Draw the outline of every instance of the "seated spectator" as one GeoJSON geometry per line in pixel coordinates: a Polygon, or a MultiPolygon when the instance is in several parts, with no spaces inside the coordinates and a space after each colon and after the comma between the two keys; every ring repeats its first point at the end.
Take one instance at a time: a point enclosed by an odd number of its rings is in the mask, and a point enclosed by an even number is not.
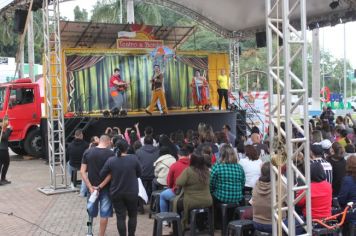
{"type": "Polygon", "coordinates": [[[259,157],[266,155],[264,154],[269,154],[269,149],[267,145],[261,143],[261,138],[260,134],[255,133],[251,135],[251,139],[253,147],[256,149],[259,157]]]}
{"type": "Polygon", "coordinates": [[[211,171],[210,178],[210,191],[214,199],[214,201],[222,203],[240,203],[243,199],[243,188],[245,184],[245,175],[243,169],[241,165],[237,163],[237,158],[235,152],[231,146],[226,144],[220,149],[221,155],[221,161],[213,166],[211,171]]]}
{"type": "Polygon", "coordinates": [[[167,183],[168,189],[164,190],[160,195],[160,211],[163,212],[168,212],[169,210],[169,204],[170,200],[174,198],[176,195],[177,188],[176,185],[176,181],[181,174],[185,169],[189,167],[190,161],[190,156],[192,152],[192,147],[188,144],[184,144],[178,153],[178,157],[179,157],[178,161],[174,163],[170,166],[167,178],[167,183]]]}
{"type": "MultiPolygon", "coordinates": [[[[346,176],[343,178],[338,198],[339,203],[342,208],[346,207],[347,203],[350,202],[356,202],[356,156],[352,155],[347,159],[346,168],[346,176]]],[[[356,224],[356,212],[352,212],[347,215],[346,222],[354,224],[356,224]]],[[[350,235],[345,232],[343,235],[350,235]]],[[[348,228],[345,224],[344,228],[346,229],[348,228]]]]}
{"type": "Polygon", "coordinates": [[[251,136],[254,134],[258,134],[260,137],[260,131],[258,127],[257,126],[253,126],[251,129],[251,133],[249,137],[247,139],[245,143],[245,145],[252,145],[253,143],[252,139],[251,141],[251,136]]]}
{"type": "Polygon", "coordinates": [[[244,190],[247,191],[251,192],[261,174],[261,170],[262,162],[258,155],[257,150],[251,145],[247,145],[245,148],[245,153],[247,158],[242,159],[238,162],[242,167],[244,171],[246,180],[244,190]]]}
{"type": "Polygon", "coordinates": [[[171,165],[176,162],[176,160],[170,153],[170,151],[168,147],[164,146],[160,148],[159,153],[159,158],[155,161],[153,165],[154,167],[154,173],[155,177],[152,182],[152,191],[157,191],[155,190],[163,189],[166,185],[167,187],[167,178],[169,170],[171,165]]]}
{"type": "Polygon", "coordinates": [[[211,167],[214,163],[215,165],[216,159],[213,159],[213,155],[211,147],[207,145],[203,145],[200,151],[199,149],[198,149],[201,153],[204,158],[206,164],[208,168],[212,168],[211,167]]]}
{"type": "Polygon", "coordinates": [[[154,162],[158,159],[159,155],[159,148],[153,146],[153,138],[150,136],[146,136],[144,142],[146,144],[136,151],[136,154],[140,163],[141,163],[142,168],[142,172],[141,179],[144,186],[146,190],[148,196],[151,196],[152,188],[152,181],[155,177],[154,172],[154,162]]]}
{"type": "MultiPolygon", "coordinates": [[[[271,163],[267,162],[262,165],[261,171],[261,175],[256,183],[255,187],[253,189],[251,203],[253,210],[253,218],[254,228],[262,232],[272,233],[272,216],[271,195],[272,193],[271,188],[272,188],[270,176],[270,164],[271,163]]],[[[285,192],[285,188],[283,186],[282,191],[283,191],[282,196],[285,192]]]]}
{"type": "MultiPolygon", "coordinates": [[[[140,138],[140,141],[143,147],[144,144],[144,140],[145,136],[152,136],[153,138],[153,128],[149,126],[147,126],[144,131],[144,136],[140,138]]],[[[156,140],[154,138],[153,140],[153,146],[158,146],[158,144],[156,140]]]]}
{"type": "Polygon", "coordinates": [[[345,160],[346,160],[352,155],[356,155],[355,150],[355,146],[352,144],[347,144],[345,148],[345,160]]]}
{"type": "Polygon", "coordinates": [[[336,142],[332,144],[332,154],[328,159],[328,160],[332,166],[333,180],[332,182],[333,196],[337,196],[339,192],[342,180],[345,175],[346,171],[346,162],[344,158],[345,152],[344,153],[344,148],[337,142],[336,142]]]}
{"type": "Polygon", "coordinates": [[[320,143],[323,140],[322,133],[320,130],[313,130],[311,134],[311,142],[312,144],[316,143],[320,143]]]}
{"type": "Polygon", "coordinates": [[[188,129],[186,132],[185,138],[184,142],[187,143],[193,144],[191,143],[193,143],[193,139],[194,131],[192,129],[188,129]]]}
{"type": "Polygon", "coordinates": [[[316,162],[321,163],[326,175],[326,179],[331,185],[332,181],[333,174],[332,170],[332,167],[330,163],[324,159],[324,154],[322,146],[319,144],[314,144],[310,146],[310,159],[311,163],[315,163],[316,162]]]}
{"type": "Polygon", "coordinates": [[[164,146],[168,147],[170,151],[170,154],[176,158],[177,161],[178,157],[178,153],[177,155],[178,149],[169,138],[167,135],[162,134],[162,135],[159,136],[159,146],[160,148],[164,146]]]}
{"type": "MultiPolygon", "coordinates": [[[[310,167],[311,181],[310,189],[311,193],[311,213],[312,219],[322,219],[331,216],[332,191],[332,188],[330,183],[326,181],[326,176],[322,166],[320,163],[314,162],[316,163],[311,163],[310,167]]],[[[297,204],[302,210],[304,217],[306,216],[306,200],[304,196],[297,204]]],[[[304,190],[298,193],[299,196],[304,190]]]]}
{"type": "Polygon", "coordinates": [[[246,158],[245,152],[245,148],[244,141],[242,140],[240,140],[236,146],[237,155],[238,157],[238,161],[242,159],[246,158]]]}
{"type": "Polygon", "coordinates": [[[347,144],[350,144],[351,143],[347,136],[347,131],[344,129],[343,129],[339,131],[339,137],[337,141],[337,142],[341,144],[341,146],[345,148],[347,144]]]}
{"type": "Polygon", "coordinates": [[[182,187],[184,192],[183,203],[184,212],[183,217],[183,227],[188,226],[189,210],[196,208],[203,208],[212,206],[213,201],[209,191],[209,170],[204,159],[202,155],[196,151],[191,155],[190,162],[190,167],[186,168],[179,177],[176,182],[177,186],[182,187]]]}
{"type": "Polygon", "coordinates": [[[136,140],[132,145],[130,145],[128,152],[128,154],[135,154],[137,150],[138,150],[144,145],[142,145],[140,140],[136,140]]]}
{"type": "Polygon", "coordinates": [[[228,143],[230,143],[230,145],[234,147],[235,145],[236,136],[231,132],[231,127],[229,125],[225,124],[223,127],[223,131],[225,135],[227,138],[228,143]]]}

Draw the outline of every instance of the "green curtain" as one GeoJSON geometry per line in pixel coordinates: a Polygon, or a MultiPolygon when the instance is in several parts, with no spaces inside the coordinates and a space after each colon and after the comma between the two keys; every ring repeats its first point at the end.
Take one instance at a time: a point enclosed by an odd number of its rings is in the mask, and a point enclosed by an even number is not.
{"type": "MultiPolygon", "coordinates": [[[[127,109],[135,111],[141,110],[149,105],[151,97],[151,86],[150,82],[153,72],[153,60],[147,55],[130,56],[114,55],[109,55],[91,67],[83,70],[73,72],[74,80],[74,86],[75,90],[73,96],[73,102],[70,107],[74,112],[79,110],[91,112],[105,110],[111,108],[112,100],[109,91],[109,80],[113,72],[113,68],[120,68],[121,72],[121,76],[124,81],[130,82],[130,88],[126,91],[127,109]]],[[[194,72],[194,68],[174,59],[170,59],[163,64],[161,68],[164,72],[164,81],[167,103],[169,108],[188,108],[193,105],[191,97],[191,90],[190,85],[194,72]]]]}

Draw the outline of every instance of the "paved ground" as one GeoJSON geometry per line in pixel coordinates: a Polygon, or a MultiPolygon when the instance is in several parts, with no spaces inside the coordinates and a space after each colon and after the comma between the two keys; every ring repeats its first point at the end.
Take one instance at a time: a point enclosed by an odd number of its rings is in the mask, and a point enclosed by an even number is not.
{"type": "MultiPolygon", "coordinates": [[[[37,188],[46,186],[49,182],[49,170],[47,165],[45,165],[43,160],[25,160],[21,157],[12,155],[8,174],[7,178],[13,182],[4,186],[0,186],[0,236],[35,235],[86,235],[86,226],[87,216],[85,207],[86,203],[84,198],[79,197],[78,193],[69,193],[47,196],[37,191],[37,188]],[[24,220],[17,218],[22,217],[24,220]],[[10,213],[14,215],[7,215],[10,213]]],[[[138,216],[137,235],[152,235],[153,220],[149,219],[147,214],[138,216]]],[[[107,235],[118,235],[116,228],[116,219],[114,216],[109,222],[107,235]]],[[[98,229],[98,221],[94,221],[94,235],[97,235],[98,229]]],[[[167,228],[166,233],[170,232],[167,228]]]]}

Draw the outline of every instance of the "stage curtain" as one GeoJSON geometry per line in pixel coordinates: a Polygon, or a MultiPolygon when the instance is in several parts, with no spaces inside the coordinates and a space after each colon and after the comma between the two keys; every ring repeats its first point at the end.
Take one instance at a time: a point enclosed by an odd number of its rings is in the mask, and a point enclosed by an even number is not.
{"type": "Polygon", "coordinates": [[[206,57],[193,57],[181,56],[177,56],[177,59],[183,63],[188,65],[194,68],[201,70],[207,71],[208,69],[208,58],[206,57]]]}
{"type": "Polygon", "coordinates": [[[104,56],[86,55],[68,55],[66,58],[67,79],[68,83],[67,84],[67,88],[68,94],[67,94],[69,106],[71,108],[76,107],[77,110],[82,109],[81,103],[83,103],[83,96],[79,95],[75,92],[74,81],[74,77],[73,73],[74,71],[83,70],[89,68],[93,66],[104,58],[104,56]]]}
{"type": "MultiPolygon", "coordinates": [[[[153,62],[150,57],[143,55],[108,55],[91,67],[73,72],[74,80],[74,89],[73,99],[77,102],[71,103],[71,110],[76,111],[80,110],[92,112],[105,110],[111,108],[112,100],[109,93],[109,80],[113,72],[113,69],[117,67],[121,69],[121,76],[124,81],[130,82],[130,87],[126,93],[126,97],[129,110],[137,111],[145,108],[149,105],[151,97],[151,86],[150,82],[153,72],[153,62]]],[[[169,108],[181,109],[193,106],[190,84],[193,77],[194,68],[178,60],[172,59],[165,62],[165,66],[161,68],[164,72],[164,80],[167,103],[169,108]]]]}

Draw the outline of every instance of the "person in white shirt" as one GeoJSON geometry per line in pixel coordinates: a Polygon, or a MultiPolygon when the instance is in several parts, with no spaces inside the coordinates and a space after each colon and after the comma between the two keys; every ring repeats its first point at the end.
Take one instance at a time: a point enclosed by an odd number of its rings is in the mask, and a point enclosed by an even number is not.
{"type": "MultiPolygon", "coordinates": [[[[146,135],[147,136],[152,136],[153,138],[153,128],[149,126],[147,126],[144,131],[145,136],[144,137],[143,135],[143,137],[140,138],[140,143],[141,141],[142,146],[144,146],[144,139],[146,135]]],[[[158,145],[157,141],[154,138],[153,140],[153,146],[157,147],[158,145]]]]}
{"type": "Polygon", "coordinates": [[[263,163],[259,157],[257,150],[252,145],[249,145],[245,146],[245,152],[246,158],[240,160],[239,163],[242,166],[245,173],[246,182],[245,183],[245,193],[246,191],[251,192],[254,187],[261,174],[261,167],[263,163]]]}

